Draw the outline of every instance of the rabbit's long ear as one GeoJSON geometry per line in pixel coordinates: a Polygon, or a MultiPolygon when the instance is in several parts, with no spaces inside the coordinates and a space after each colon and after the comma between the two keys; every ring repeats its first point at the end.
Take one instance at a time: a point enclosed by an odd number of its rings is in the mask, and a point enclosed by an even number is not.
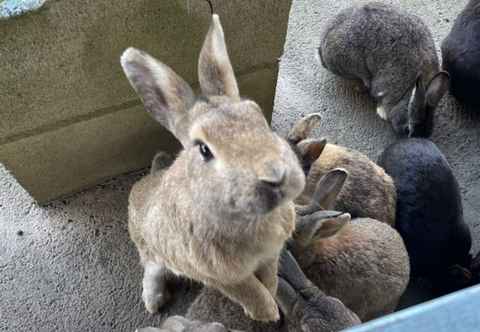
{"type": "Polygon", "coordinates": [[[333,236],[351,220],[351,216],[349,213],[345,213],[333,211],[318,211],[309,215],[300,217],[297,223],[294,235],[293,236],[294,245],[298,245],[304,247],[310,245],[313,240],[333,236]]]}
{"type": "Polygon", "coordinates": [[[279,265],[279,280],[276,298],[280,308],[288,320],[292,322],[297,323],[296,326],[300,326],[301,322],[296,321],[299,317],[293,313],[298,309],[305,309],[307,306],[303,303],[303,298],[318,297],[324,295],[305,275],[301,269],[293,256],[289,251],[284,249],[281,255],[279,265]]]}
{"type": "Polygon", "coordinates": [[[150,115],[172,133],[185,145],[187,136],[187,131],[189,126],[188,111],[195,102],[195,96],[190,86],[185,81],[166,65],[144,52],[133,48],[128,48],[121,57],[121,64],[126,75],[132,86],[135,90],[142,100],[146,110],[150,115]]]}
{"type": "Polygon", "coordinates": [[[214,14],[212,17],[212,21],[199,57],[198,72],[200,85],[202,92],[205,96],[226,96],[239,101],[240,96],[238,87],[234,72],[230,61],[225,41],[223,29],[218,15],[214,14]]]}
{"type": "Polygon", "coordinates": [[[290,131],[287,136],[287,141],[292,144],[296,144],[305,139],[309,136],[312,130],[316,127],[318,127],[321,121],[321,115],[318,113],[313,113],[306,116],[301,119],[294,125],[290,131]]]}
{"type": "Polygon", "coordinates": [[[342,189],[348,175],[347,171],[341,168],[337,168],[325,174],[319,181],[316,186],[316,188],[312,198],[312,200],[326,210],[330,210],[334,207],[336,199],[338,195],[342,189]]]}
{"type": "Polygon", "coordinates": [[[297,145],[297,150],[299,154],[302,158],[304,162],[308,162],[311,166],[320,156],[327,144],[327,140],[324,138],[321,139],[307,139],[300,141],[297,145]]]}
{"type": "Polygon", "coordinates": [[[426,102],[428,106],[434,108],[437,106],[441,99],[447,91],[449,87],[449,82],[450,78],[448,73],[444,71],[441,71],[434,76],[428,85],[426,92],[426,102]]]}

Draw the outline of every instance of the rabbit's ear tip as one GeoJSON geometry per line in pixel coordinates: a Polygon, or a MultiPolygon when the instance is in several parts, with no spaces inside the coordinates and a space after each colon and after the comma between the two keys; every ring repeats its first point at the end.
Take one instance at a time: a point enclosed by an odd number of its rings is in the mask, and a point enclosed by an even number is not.
{"type": "Polygon", "coordinates": [[[120,58],[120,62],[123,67],[124,67],[128,64],[133,62],[137,60],[141,57],[145,55],[145,53],[140,50],[133,47],[128,47],[122,54],[120,58]]]}
{"type": "Polygon", "coordinates": [[[121,58],[123,60],[127,60],[127,61],[137,55],[139,52],[140,51],[133,47],[129,47],[122,53],[121,58]]]}
{"type": "Polygon", "coordinates": [[[348,171],[344,168],[339,167],[334,169],[330,172],[333,174],[334,174],[338,176],[347,177],[349,175],[348,171]]]}
{"type": "Polygon", "coordinates": [[[218,14],[212,14],[212,24],[216,27],[221,27],[221,23],[220,18],[218,14]]]}

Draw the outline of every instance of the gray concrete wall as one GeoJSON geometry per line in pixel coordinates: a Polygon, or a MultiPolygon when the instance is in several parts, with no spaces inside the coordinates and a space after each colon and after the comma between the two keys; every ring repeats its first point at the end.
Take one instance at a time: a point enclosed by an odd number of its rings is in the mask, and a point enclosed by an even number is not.
{"type": "MultiPolygon", "coordinates": [[[[285,134],[294,122],[304,115],[313,112],[320,112],[323,116],[321,125],[314,135],[327,137],[332,142],[359,150],[375,160],[387,145],[396,139],[389,124],[380,119],[375,113],[375,105],[367,95],[355,92],[350,84],[344,80],[335,76],[322,67],[318,59],[316,50],[319,44],[320,32],[326,21],[342,9],[354,3],[365,3],[369,1],[333,0],[297,0],[293,2],[284,54],[281,60],[272,124],[275,129],[285,134]]],[[[465,217],[473,232],[474,238],[474,252],[480,250],[480,115],[476,116],[469,114],[450,96],[445,96],[442,101],[435,115],[436,126],[432,139],[445,154],[452,167],[461,187],[465,217]]],[[[438,48],[441,42],[449,32],[455,18],[466,4],[467,0],[420,1],[416,0],[390,0],[382,2],[395,4],[421,17],[431,29],[438,48]]]]}
{"type": "MultiPolygon", "coordinates": [[[[0,161],[13,171],[18,180],[38,201],[43,202],[78,190],[111,176],[148,165],[155,151],[160,149],[173,150],[178,146],[173,138],[143,112],[141,105],[122,72],[118,57],[127,46],[144,49],[168,64],[193,85],[197,83],[196,72],[197,57],[210,21],[210,12],[207,2],[203,0],[86,1],[66,0],[50,0],[37,12],[0,22],[0,115],[0,161]]],[[[241,93],[258,101],[270,117],[277,72],[277,61],[283,46],[290,5],[290,0],[212,1],[222,20],[233,64],[239,80],[241,93]]]]}

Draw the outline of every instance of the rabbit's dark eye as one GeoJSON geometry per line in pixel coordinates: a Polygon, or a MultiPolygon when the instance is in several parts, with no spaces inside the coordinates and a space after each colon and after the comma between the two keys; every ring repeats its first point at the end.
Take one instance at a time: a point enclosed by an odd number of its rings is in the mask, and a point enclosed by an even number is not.
{"type": "Polygon", "coordinates": [[[210,150],[206,144],[200,141],[196,141],[195,144],[198,145],[200,154],[201,154],[205,161],[209,161],[209,160],[213,159],[213,155],[210,150]]]}

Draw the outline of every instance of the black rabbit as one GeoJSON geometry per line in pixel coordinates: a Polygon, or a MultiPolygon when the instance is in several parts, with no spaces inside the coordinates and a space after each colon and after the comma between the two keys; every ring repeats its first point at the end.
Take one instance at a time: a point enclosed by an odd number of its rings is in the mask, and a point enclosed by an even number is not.
{"type": "MultiPolygon", "coordinates": [[[[448,283],[452,288],[451,282],[444,282],[455,277],[458,282],[458,277],[463,274],[465,279],[469,278],[470,255],[471,237],[470,231],[463,219],[463,210],[459,186],[450,166],[441,151],[430,140],[418,138],[401,139],[389,146],[380,156],[379,163],[394,180],[397,190],[396,228],[403,238],[410,256],[412,276],[427,276],[442,289],[448,283]]],[[[460,281],[459,288],[466,284],[468,280],[460,281]]]]}
{"type": "Polygon", "coordinates": [[[451,31],[442,44],[443,64],[443,68],[449,72],[451,80],[450,89],[452,94],[460,101],[470,106],[476,107],[480,107],[480,97],[479,93],[480,79],[480,0],[471,0],[456,19],[451,31]]]}

